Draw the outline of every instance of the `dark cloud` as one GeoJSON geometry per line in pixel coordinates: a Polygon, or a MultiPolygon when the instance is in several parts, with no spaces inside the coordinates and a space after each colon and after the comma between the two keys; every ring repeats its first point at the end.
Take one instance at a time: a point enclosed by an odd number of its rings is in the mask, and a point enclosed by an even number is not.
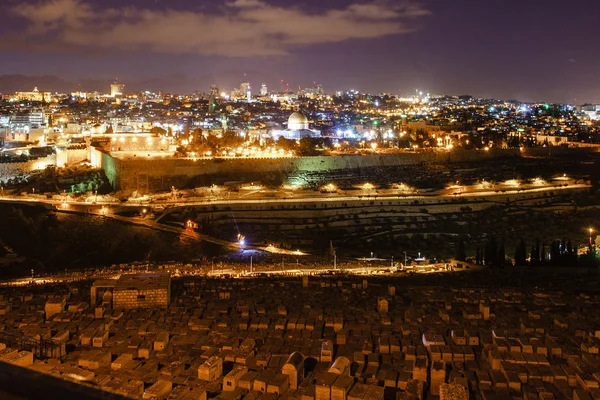
{"type": "Polygon", "coordinates": [[[352,39],[370,39],[410,32],[415,29],[414,20],[429,14],[428,10],[418,3],[402,0],[393,2],[381,1],[351,4],[345,7],[329,9],[319,13],[310,13],[295,5],[280,6],[272,5],[260,0],[235,0],[228,3],[217,13],[170,9],[154,9],[131,7],[100,9],[83,0],[45,0],[40,2],[19,4],[11,8],[11,12],[27,21],[25,30],[4,41],[4,48],[17,48],[30,50],[51,49],[82,49],[97,48],[130,51],[145,50],[157,53],[210,55],[233,57],[242,57],[284,55],[295,47],[340,42],[352,39]]]}

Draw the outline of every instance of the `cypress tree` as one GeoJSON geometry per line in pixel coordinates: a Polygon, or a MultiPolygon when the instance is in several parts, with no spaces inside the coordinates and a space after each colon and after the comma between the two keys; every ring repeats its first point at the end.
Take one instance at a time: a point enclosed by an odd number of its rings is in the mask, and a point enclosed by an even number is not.
{"type": "Polygon", "coordinates": [[[546,252],[545,243],[546,242],[542,243],[541,252],[541,257],[540,259],[542,264],[545,264],[546,262],[546,252]]]}
{"type": "Polygon", "coordinates": [[[465,261],[466,259],[466,253],[465,244],[463,240],[462,239],[457,243],[456,257],[455,257],[457,261],[465,261]]]}
{"type": "Polygon", "coordinates": [[[501,244],[498,252],[498,256],[497,258],[498,264],[500,267],[504,267],[506,258],[505,253],[505,249],[503,244],[501,244]]]}
{"type": "Polygon", "coordinates": [[[518,266],[523,266],[527,265],[527,260],[526,262],[527,256],[526,245],[523,239],[522,238],[516,248],[515,255],[515,265],[518,266]]]}

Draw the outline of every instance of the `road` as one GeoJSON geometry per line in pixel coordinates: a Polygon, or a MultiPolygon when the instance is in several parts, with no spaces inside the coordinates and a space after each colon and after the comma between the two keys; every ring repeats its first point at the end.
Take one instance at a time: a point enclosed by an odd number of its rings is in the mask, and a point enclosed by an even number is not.
{"type": "MultiPolygon", "coordinates": [[[[113,209],[128,210],[144,215],[153,208],[157,213],[166,209],[173,210],[179,207],[215,205],[262,204],[266,203],[282,204],[347,202],[384,201],[440,199],[456,198],[465,199],[487,198],[490,202],[495,197],[504,197],[510,195],[519,195],[552,191],[579,190],[590,188],[587,184],[576,183],[568,185],[550,185],[538,186],[532,185],[499,191],[493,190],[470,190],[474,187],[464,191],[449,193],[449,190],[440,191],[436,194],[426,195],[359,195],[349,196],[345,194],[340,195],[331,193],[325,193],[320,196],[315,196],[313,191],[311,197],[300,197],[282,198],[262,197],[259,190],[251,194],[259,198],[251,199],[223,199],[219,198],[184,201],[169,201],[143,202],[131,201],[123,203],[119,202],[98,202],[88,203],[84,202],[64,201],[37,196],[20,197],[12,196],[0,196],[0,202],[27,204],[39,204],[58,211],[85,214],[99,215],[117,220],[122,222],[181,235],[195,240],[210,242],[231,250],[239,250],[241,247],[239,243],[201,234],[192,230],[160,223],[160,217],[156,220],[143,217],[127,217],[115,214],[113,209]]],[[[245,246],[244,248],[257,250],[280,254],[300,256],[305,254],[298,251],[292,251],[270,247],[245,246]]],[[[247,191],[245,195],[251,195],[247,191]]]]}
{"type": "MultiPolygon", "coordinates": [[[[208,265],[199,266],[192,270],[180,271],[181,265],[162,264],[160,272],[169,272],[174,277],[192,276],[217,278],[224,276],[230,276],[240,278],[250,278],[260,276],[276,276],[280,275],[293,276],[332,274],[338,273],[360,275],[380,275],[405,272],[418,273],[439,273],[459,271],[450,264],[443,264],[421,265],[405,269],[401,266],[380,265],[376,266],[365,265],[359,262],[360,265],[348,265],[334,269],[329,266],[318,266],[314,268],[288,268],[273,270],[266,270],[261,266],[251,271],[249,265],[236,264],[218,267],[208,272],[208,265]]],[[[57,273],[45,276],[39,276],[11,279],[0,281],[0,287],[12,287],[36,285],[51,285],[87,281],[99,279],[118,279],[123,273],[137,273],[149,271],[151,272],[155,269],[147,269],[139,265],[132,265],[132,269],[114,269],[98,270],[94,272],[83,272],[71,271],[63,273],[57,273]]]]}

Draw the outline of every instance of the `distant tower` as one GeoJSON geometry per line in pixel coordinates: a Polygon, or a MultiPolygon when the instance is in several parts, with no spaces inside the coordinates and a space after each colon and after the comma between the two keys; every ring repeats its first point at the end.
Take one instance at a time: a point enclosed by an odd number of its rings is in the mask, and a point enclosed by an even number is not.
{"type": "Polygon", "coordinates": [[[221,123],[223,131],[226,131],[228,126],[228,120],[226,115],[224,114],[222,115],[221,116],[221,123]]]}
{"type": "Polygon", "coordinates": [[[246,99],[249,104],[252,100],[252,94],[250,85],[248,85],[248,88],[246,92],[246,99]]]}
{"type": "Polygon", "coordinates": [[[216,105],[216,100],[218,96],[219,90],[216,84],[212,84],[210,90],[210,94],[209,98],[208,111],[210,113],[214,113],[216,105]]]}
{"type": "Polygon", "coordinates": [[[250,84],[247,82],[242,82],[239,89],[240,95],[245,96],[250,87],[250,84]]]}
{"type": "Polygon", "coordinates": [[[260,91],[260,95],[262,96],[266,96],[268,95],[268,91],[267,87],[265,83],[262,83],[260,91]]]}
{"type": "Polygon", "coordinates": [[[219,93],[219,89],[217,85],[216,84],[212,84],[210,88],[210,96],[212,96],[217,97],[219,93]]]}
{"type": "Polygon", "coordinates": [[[116,81],[110,86],[111,92],[110,96],[114,98],[115,97],[122,96],[123,94],[124,89],[124,85],[121,84],[116,81]]]}

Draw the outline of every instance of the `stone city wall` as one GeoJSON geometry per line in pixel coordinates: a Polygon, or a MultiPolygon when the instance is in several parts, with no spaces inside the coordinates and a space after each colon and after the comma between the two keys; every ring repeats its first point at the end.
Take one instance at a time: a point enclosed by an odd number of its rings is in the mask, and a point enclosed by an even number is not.
{"type": "Polygon", "coordinates": [[[0,182],[3,183],[10,179],[24,175],[31,172],[44,169],[50,165],[56,165],[56,159],[55,155],[50,155],[50,156],[39,158],[25,162],[5,163],[0,163],[0,182]]]}
{"type": "Polygon", "coordinates": [[[573,148],[554,147],[550,148],[532,148],[521,151],[517,149],[496,149],[484,151],[456,149],[450,152],[442,151],[438,152],[432,151],[383,155],[354,155],[276,158],[199,159],[153,159],[137,158],[119,159],[100,151],[98,158],[111,184],[116,190],[137,191],[141,193],[162,190],[168,190],[173,186],[180,188],[190,184],[194,180],[199,184],[221,183],[225,181],[244,181],[264,179],[269,176],[284,175],[294,172],[303,171],[317,172],[348,169],[354,169],[435,163],[474,162],[507,157],[539,157],[573,155],[599,151],[600,148],[573,148]]]}
{"type": "Polygon", "coordinates": [[[197,159],[117,159],[104,152],[101,156],[101,164],[112,186],[117,190],[136,190],[141,193],[159,190],[168,190],[171,186],[182,187],[197,177],[220,177],[227,180],[246,180],[259,179],[266,174],[284,174],[300,171],[313,171],[311,172],[378,167],[385,167],[440,162],[456,162],[479,161],[501,157],[516,157],[520,155],[519,149],[494,150],[488,152],[482,151],[468,151],[459,149],[451,152],[424,152],[387,155],[355,155],[277,158],[197,159]]]}

